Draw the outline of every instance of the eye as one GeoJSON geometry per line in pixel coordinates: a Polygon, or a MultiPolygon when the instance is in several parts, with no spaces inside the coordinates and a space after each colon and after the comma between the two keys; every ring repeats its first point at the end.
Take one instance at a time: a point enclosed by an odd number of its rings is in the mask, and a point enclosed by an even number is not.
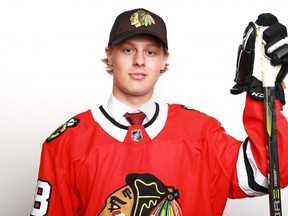
{"type": "Polygon", "coordinates": [[[121,209],[121,205],[124,205],[128,203],[115,196],[113,196],[111,197],[109,203],[110,201],[110,207],[107,209],[111,212],[113,212],[113,211],[121,209]]]}
{"type": "Polygon", "coordinates": [[[147,51],[147,55],[150,56],[156,55],[155,54],[155,52],[153,51],[147,51]]]}
{"type": "Polygon", "coordinates": [[[133,52],[134,51],[130,48],[125,48],[124,50],[124,54],[125,53],[129,54],[133,52]]]}
{"type": "Polygon", "coordinates": [[[120,206],[116,204],[116,200],[112,200],[112,198],[110,202],[110,207],[107,209],[111,212],[114,212],[112,211],[116,210],[120,209],[120,206]]]}

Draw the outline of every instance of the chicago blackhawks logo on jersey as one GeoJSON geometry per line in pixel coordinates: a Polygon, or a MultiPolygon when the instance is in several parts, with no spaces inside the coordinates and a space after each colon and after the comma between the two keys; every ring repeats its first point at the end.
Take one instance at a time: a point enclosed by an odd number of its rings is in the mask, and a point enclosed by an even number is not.
{"type": "Polygon", "coordinates": [[[72,127],[76,127],[80,121],[79,119],[75,118],[71,118],[71,119],[67,121],[67,122],[63,124],[54,131],[46,140],[46,142],[50,142],[58,137],[64,133],[67,129],[67,128],[72,127]]]}
{"type": "Polygon", "coordinates": [[[125,185],[111,194],[106,200],[106,204],[98,216],[105,216],[109,215],[118,216],[166,216],[182,216],[182,213],[180,205],[177,201],[179,197],[178,191],[173,187],[169,187],[164,185],[159,179],[154,176],[150,174],[144,173],[146,174],[130,174],[126,177],[126,181],[127,185],[125,185]]]}

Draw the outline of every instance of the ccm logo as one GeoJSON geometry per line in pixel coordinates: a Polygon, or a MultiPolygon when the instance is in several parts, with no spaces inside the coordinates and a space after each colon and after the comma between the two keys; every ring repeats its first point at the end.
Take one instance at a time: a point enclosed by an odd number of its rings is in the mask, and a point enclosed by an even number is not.
{"type": "Polygon", "coordinates": [[[253,92],[252,95],[253,96],[260,98],[264,98],[264,94],[263,93],[259,93],[253,92]]]}

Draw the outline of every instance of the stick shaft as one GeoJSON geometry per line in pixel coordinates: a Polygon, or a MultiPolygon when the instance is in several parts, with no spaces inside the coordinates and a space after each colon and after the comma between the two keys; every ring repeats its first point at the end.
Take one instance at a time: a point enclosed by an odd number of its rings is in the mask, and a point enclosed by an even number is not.
{"type": "Polygon", "coordinates": [[[269,165],[268,180],[269,202],[270,212],[270,216],[282,216],[281,204],[281,200],[280,177],[279,169],[278,154],[278,150],[277,131],[276,120],[275,87],[264,87],[264,101],[265,111],[266,129],[268,149],[269,165]]]}

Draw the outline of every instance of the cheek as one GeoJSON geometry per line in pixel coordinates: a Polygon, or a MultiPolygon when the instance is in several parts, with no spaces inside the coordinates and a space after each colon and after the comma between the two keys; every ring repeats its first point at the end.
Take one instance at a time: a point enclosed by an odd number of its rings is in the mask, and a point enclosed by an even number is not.
{"type": "Polygon", "coordinates": [[[161,60],[163,59],[158,59],[158,60],[147,62],[146,63],[146,67],[150,67],[148,68],[152,71],[156,71],[161,72],[159,71],[163,69],[165,65],[165,61],[161,60]]]}
{"type": "Polygon", "coordinates": [[[117,68],[122,69],[130,65],[131,65],[131,60],[132,62],[131,58],[130,58],[127,56],[119,55],[115,55],[117,56],[113,56],[111,59],[111,60],[113,64],[113,68],[117,68]]]}
{"type": "Polygon", "coordinates": [[[114,212],[113,211],[112,216],[126,216],[123,212],[122,214],[120,210],[119,210],[114,212]]]}
{"type": "Polygon", "coordinates": [[[161,67],[162,66],[158,64],[160,63],[156,64],[153,64],[149,66],[150,74],[152,75],[152,79],[156,81],[157,81],[157,80],[161,74],[162,73],[160,73],[162,69],[161,67]]]}

